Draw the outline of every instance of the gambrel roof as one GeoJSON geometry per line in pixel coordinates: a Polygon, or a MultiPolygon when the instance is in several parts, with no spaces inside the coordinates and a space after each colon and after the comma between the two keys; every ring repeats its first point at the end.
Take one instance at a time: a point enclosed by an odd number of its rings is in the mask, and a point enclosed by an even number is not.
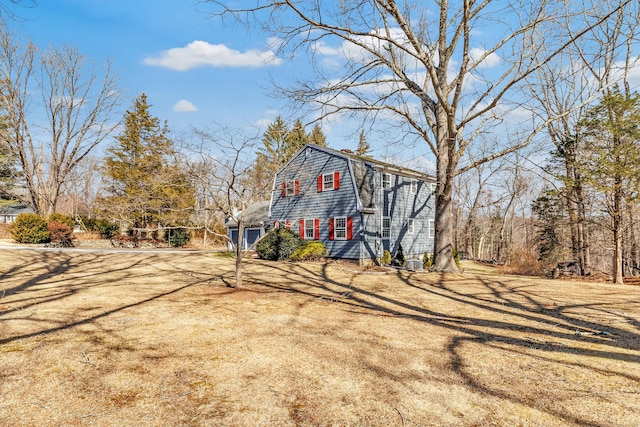
{"type": "Polygon", "coordinates": [[[357,193],[358,203],[358,210],[365,210],[375,208],[373,199],[374,191],[374,187],[373,177],[367,173],[367,167],[383,172],[410,177],[420,181],[431,182],[435,182],[435,178],[431,175],[404,167],[376,160],[368,156],[362,156],[357,154],[350,150],[337,150],[309,143],[304,146],[296,153],[292,157],[276,174],[274,178],[274,190],[276,184],[275,180],[278,174],[288,166],[295,158],[304,153],[308,149],[312,149],[345,159],[347,160],[351,180],[357,193]]]}

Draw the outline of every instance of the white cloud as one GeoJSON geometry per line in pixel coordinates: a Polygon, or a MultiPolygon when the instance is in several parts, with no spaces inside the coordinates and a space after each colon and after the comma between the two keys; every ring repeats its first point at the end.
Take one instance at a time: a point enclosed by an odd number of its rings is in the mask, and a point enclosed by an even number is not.
{"type": "MultiPolygon", "coordinates": [[[[489,53],[485,58],[484,57],[478,65],[479,68],[491,68],[499,65],[500,61],[500,57],[496,54],[492,52],[493,53],[489,53]]],[[[472,48],[469,53],[470,58],[475,62],[480,60],[487,52],[485,49],[477,48],[472,48]]]]}
{"type": "Polygon", "coordinates": [[[173,111],[180,112],[193,112],[198,111],[198,109],[194,104],[187,100],[180,100],[174,105],[173,110],[173,111]]]}
{"type": "Polygon", "coordinates": [[[211,44],[207,42],[195,40],[184,47],[168,49],[162,52],[159,56],[153,57],[148,57],[143,60],[144,64],[155,66],[160,66],[179,71],[184,71],[201,66],[220,67],[241,67],[258,68],[273,65],[278,65],[283,61],[277,57],[273,50],[262,51],[258,50],[249,50],[245,52],[241,52],[230,48],[222,44],[211,44]]]}

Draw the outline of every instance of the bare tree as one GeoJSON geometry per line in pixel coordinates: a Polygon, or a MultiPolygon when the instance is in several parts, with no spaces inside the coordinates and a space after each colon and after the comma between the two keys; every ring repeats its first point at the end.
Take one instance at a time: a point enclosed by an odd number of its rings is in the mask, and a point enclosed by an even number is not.
{"type": "Polygon", "coordinates": [[[558,2],[554,0],[522,0],[518,1],[464,0],[453,3],[445,0],[420,1],[366,0],[355,2],[322,2],[307,0],[257,0],[252,7],[242,9],[218,0],[208,0],[221,8],[220,14],[249,22],[256,20],[279,40],[281,50],[297,54],[308,52],[318,78],[300,81],[282,89],[284,94],[294,101],[314,107],[320,118],[333,114],[360,113],[375,119],[392,119],[403,137],[424,141],[435,157],[437,181],[434,255],[434,269],[438,271],[457,271],[453,256],[453,209],[452,188],[457,174],[526,146],[549,121],[529,118],[529,122],[512,123],[527,101],[525,79],[532,76],[546,64],[633,1],[619,1],[606,13],[594,17],[588,14],[593,2],[558,2]],[[518,137],[507,138],[496,151],[470,164],[461,164],[461,159],[479,134],[491,131],[506,119],[510,117],[512,126],[520,131],[518,137]],[[341,52],[340,66],[327,68],[322,65],[324,52],[341,52]]]}
{"type": "Polygon", "coordinates": [[[87,66],[85,57],[72,48],[64,47],[42,51],[30,42],[21,45],[4,24],[0,24],[0,90],[2,94],[1,107],[6,118],[6,131],[0,136],[17,159],[28,194],[29,202],[36,212],[47,215],[55,211],[60,191],[75,167],[99,144],[110,134],[118,123],[110,121],[120,98],[115,79],[107,62],[101,74],[97,74],[87,66]]]}
{"type": "Polygon", "coordinates": [[[184,156],[183,163],[198,188],[207,193],[199,197],[208,201],[205,209],[214,211],[221,215],[223,219],[234,223],[238,227],[237,242],[226,234],[222,234],[205,226],[208,232],[222,238],[232,246],[236,259],[235,288],[242,287],[242,265],[244,257],[256,245],[249,245],[245,250],[243,240],[246,208],[253,202],[263,200],[260,195],[264,193],[264,187],[271,187],[271,182],[254,183],[252,171],[254,167],[253,156],[256,146],[260,141],[260,135],[249,136],[216,124],[212,129],[196,129],[194,132],[198,142],[184,147],[184,156]]]}

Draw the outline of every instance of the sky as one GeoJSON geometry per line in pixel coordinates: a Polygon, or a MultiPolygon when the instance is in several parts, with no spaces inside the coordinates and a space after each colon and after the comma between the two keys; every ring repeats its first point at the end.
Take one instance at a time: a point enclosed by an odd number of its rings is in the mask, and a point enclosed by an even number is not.
{"type": "MultiPolygon", "coordinates": [[[[281,78],[300,72],[292,61],[274,56],[267,34],[250,32],[245,28],[212,16],[213,6],[197,0],[36,0],[34,7],[12,7],[17,18],[6,21],[14,34],[28,38],[40,48],[68,46],[75,48],[99,68],[110,60],[123,94],[122,113],[132,105],[134,99],[142,93],[147,95],[152,114],[167,123],[173,134],[183,134],[193,127],[204,128],[218,123],[236,129],[265,129],[279,114],[290,124],[297,117],[292,115],[285,100],[273,98],[272,77],[281,78]]],[[[329,147],[357,149],[360,123],[344,121],[322,124],[329,147]]],[[[412,146],[404,154],[396,147],[389,147],[374,135],[368,137],[374,157],[388,161],[419,157],[428,150],[426,146],[420,147],[417,154],[412,146]]],[[[432,169],[432,163],[427,159],[425,169],[432,169]]]]}
{"type": "MultiPolygon", "coordinates": [[[[193,126],[201,128],[218,123],[232,128],[263,129],[280,114],[290,123],[295,118],[287,108],[286,100],[271,97],[271,78],[282,81],[306,72],[301,62],[276,56],[266,35],[212,16],[213,6],[201,0],[35,0],[34,8],[12,7],[18,18],[9,20],[8,24],[14,33],[28,38],[41,48],[67,45],[75,48],[98,66],[110,60],[123,94],[122,113],[142,92],[147,95],[152,114],[168,124],[173,133],[185,133],[193,126]]],[[[382,136],[368,135],[368,142],[372,145],[374,157],[412,167],[417,166],[402,164],[406,160],[419,160],[421,170],[433,170],[432,158],[426,145],[400,147],[387,144],[382,136]]],[[[342,120],[322,124],[329,147],[357,149],[359,122],[342,120]]],[[[331,66],[327,61],[335,60],[337,65],[341,54],[349,54],[345,47],[317,44],[317,51],[323,58],[323,66],[331,66]]],[[[488,70],[499,65],[499,57],[494,55],[487,58],[483,67],[488,70]]],[[[482,54],[481,46],[473,45],[472,50],[482,54]]]]}
{"type": "Polygon", "coordinates": [[[41,48],[66,45],[75,48],[98,66],[102,66],[108,60],[112,61],[123,94],[124,108],[131,106],[134,99],[142,93],[146,94],[154,115],[167,122],[173,131],[186,129],[192,125],[205,126],[215,121],[233,126],[255,125],[272,120],[284,102],[267,97],[269,74],[279,63],[268,50],[266,39],[253,37],[243,29],[226,27],[218,20],[212,19],[197,2],[186,0],[39,0],[34,8],[14,8],[19,18],[8,23],[15,33],[26,36],[41,48]]]}

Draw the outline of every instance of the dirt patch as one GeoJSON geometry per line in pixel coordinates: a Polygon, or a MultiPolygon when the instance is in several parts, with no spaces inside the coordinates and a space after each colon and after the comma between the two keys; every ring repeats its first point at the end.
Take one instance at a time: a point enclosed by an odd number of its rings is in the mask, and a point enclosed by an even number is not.
{"type": "Polygon", "coordinates": [[[293,264],[246,260],[245,289],[237,292],[225,286],[234,276],[234,261],[202,253],[81,253],[2,250],[0,256],[0,425],[98,425],[286,426],[307,425],[427,426],[508,425],[533,426],[594,426],[637,425],[640,402],[640,292],[636,286],[554,281],[497,274],[495,268],[464,263],[465,273],[453,275],[396,270],[384,275],[368,274],[331,263],[293,264]]]}

